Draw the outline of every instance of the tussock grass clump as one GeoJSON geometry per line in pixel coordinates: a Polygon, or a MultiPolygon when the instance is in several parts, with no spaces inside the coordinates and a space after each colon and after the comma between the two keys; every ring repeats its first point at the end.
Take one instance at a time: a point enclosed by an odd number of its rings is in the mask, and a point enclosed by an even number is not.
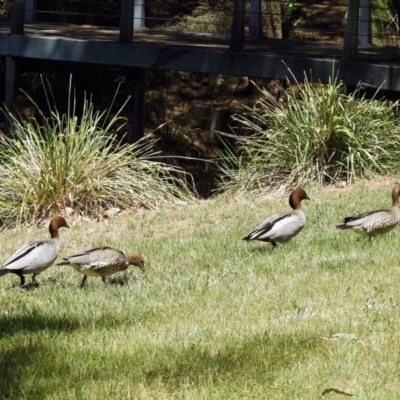
{"type": "Polygon", "coordinates": [[[312,182],[324,184],[342,180],[352,182],[359,178],[363,179],[398,170],[400,129],[396,112],[400,103],[377,99],[377,91],[374,98],[368,100],[360,89],[348,94],[344,84],[334,77],[328,85],[311,83],[306,77],[304,84],[297,83],[288,89],[282,89],[286,102],[277,99],[265,89],[260,89],[260,98],[253,107],[244,106],[244,112],[233,117],[247,134],[235,137],[237,146],[231,147],[222,156],[221,168],[222,176],[222,187],[229,191],[256,191],[266,189],[289,188],[312,182]]]}
{"type": "Polygon", "coordinates": [[[82,214],[92,217],[101,217],[106,210],[112,207],[123,209],[135,209],[141,207],[153,209],[173,203],[191,201],[193,197],[186,182],[186,176],[180,168],[151,160],[157,154],[150,150],[153,143],[148,141],[129,145],[122,145],[116,135],[124,126],[121,109],[113,116],[109,115],[111,109],[101,112],[95,110],[90,98],[84,98],[82,110],[77,110],[76,101],[70,89],[68,111],[62,115],[58,110],[53,99],[47,98],[50,116],[46,116],[30,98],[31,103],[38,109],[38,118],[33,117],[26,119],[18,118],[8,114],[12,122],[10,137],[0,132],[0,222],[10,224],[40,220],[65,207],[70,207],[82,214]]]}
{"type": "Polygon", "coordinates": [[[232,19],[231,13],[221,10],[210,9],[207,5],[200,5],[194,9],[190,15],[186,15],[178,16],[171,20],[165,29],[181,32],[216,34],[229,34],[231,29],[232,19]]]}

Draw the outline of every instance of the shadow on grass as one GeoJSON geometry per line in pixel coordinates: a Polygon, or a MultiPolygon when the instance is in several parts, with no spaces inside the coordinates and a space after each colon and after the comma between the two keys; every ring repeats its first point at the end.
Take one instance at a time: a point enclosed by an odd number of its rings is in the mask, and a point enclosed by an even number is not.
{"type": "Polygon", "coordinates": [[[28,315],[10,315],[6,312],[3,312],[0,316],[0,339],[4,337],[9,337],[22,332],[26,332],[31,333],[47,331],[48,332],[71,332],[82,327],[82,322],[70,318],[66,318],[55,316],[44,315],[37,311],[33,311],[28,315]]]}
{"type": "Polygon", "coordinates": [[[40,364],[38,360],[41,356],[44,350],[43,346],[33,343],[23,343],[10,349],[0,351],[0,367],[1,371],[0,378],[0,399],[20,399],[24,398],[37,399],[45,398],[49,391],[40,384],[29,384],[29,388],[25,387],[25,382],[31,382],[35,375],[35,369],[40,375],[40,364]]]}
{"type": "MultiPolygon", "coordinates": [[[[291,370],[307,365],[309,360],[318,357],[325,357],[326,343],[316,340],[312,340],[311,333],[299,332],[292,335],[277,335],[261,334],[227,341],[218,345],[214,343],[207,345],[197,343],[189,344],[177,343],[173,346],[160,346],[157,351],[144,345],[136,351],[131,352],[128,345],[125,352],[103,352],[88,343],[77,347],[75,342],[70,351],[57,351],[57,336],[53,341],[35,334],[28,337],[21,336],[21,343],[10,345],[4,338],[0,356],[0,399],[25,398],[34,399],[49,398],[61,393],[72,392],[85,394],[87,382],[97,382],[101,385],[110,384],[123,390],[134,385],[147,385],[151,392],[152,385],[156,390],[160,383],[172,394],[176,394],[187,387],[188,382],[205,390],[220,386],[237,387],[252,382],[268,385],[291,370]]],[[[44,329],[56,331],[72,331],[78,327],[74,322],[57,319],[51,321],[35,317],[9,321],[11,333],[24,329],[34,332],[44,329]]],[[[1,319],[2,334],[5,332],[5,320],[1,319]]],[[[326,332],[317,334],[326,337],[326,332]]]]}
{"type": "Polygon", "coordinates": [[[131,284],[137,285],[139,283],[143,281],[143,277],[138,276],[134,275],[130,275],[129,273],[122,273],[120,274],[116,274],[106,278],[106,282],[102,282],[100,277],[88,277],[88,278],[83,288],[81,287],[82,277],[84,275],[79,275],[80,278],[74,286],[78,286],[82,289],[86,289],[92,287],[96,287],[96,285],[102,285],[102,288],[105,289],[109,286],[125,286],[131,284]]]}
{"type": "Polygon", "coordinates": [[[43,338],[39,338],[40,332],[50,332],[52,335],[57,333],[72,332],[80,328],[81,324],[77,321],[57,316],[50,317],[39,312],[34,311],[28,315],[10,315],[4,311],[0,316],[0,337],[1,341],[0,352],[0,399],[18,399],[25,398],[38,399],[45,398],[48,393],[48,388],[44,387],[39,383],[40,379],[36,383],[35,375],[42,376],[41,368],[48,376],[45,378],[50,378],[53,366],[52,361],[57,357],[51,353],[55,350],[43,342],[43,338]],[[16,334],[18,339],[12,339],[16,334]],[[25,387],[28,382],[28,388],[25,387]]]}
{"type": "Polygon", "coordinates": [[[143,281],[143,277],[135,275],[132,275],[128,273],[123,273],[121,274],[117,274],[112,276],[107,279],[106,280],[106,285],[123,286],[127,285],[128,284],[134,284],[136,285],[142,281],[143,281]]]}
{"type": "Polygon", "coordinates": [[[263,254],[268,254],[273,252],[277,250],[273,247],[273,246],[268,243],[266,244],[260,244],[259,246],[255,246],[249,247],[249,248],[245,250],[252,253],[263,254]]]}
{"type": "Polygon", "coordinates": [[[161,381],[174,392],[178,387],[183,386],[189,381],[194,384],[201,385],[211,381],[217,385],[221,382],[231,381],[232,384],[251,382],[271,383],[285,370],[290,370],[302,363],[306,364],[309,359],[324,351],[324,344],[316,340],[309,340],[310,336],[301,340],[293,336],[283,335],[269,336],[265,335],[251,337],[248,341],[232,343],[217,351],[194,345],[184,349],[168,348],[160,350],[158,363],[154,361],[154,366],[142,373],[147,384],[161,381]]]}

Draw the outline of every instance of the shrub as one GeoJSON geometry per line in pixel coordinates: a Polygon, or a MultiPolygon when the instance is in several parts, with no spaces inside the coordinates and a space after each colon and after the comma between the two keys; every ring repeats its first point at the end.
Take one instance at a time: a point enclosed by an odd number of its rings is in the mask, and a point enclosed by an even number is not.
{"type": "Polygon", "coordinates": [[[266,189],[290,188],[311,182],[322,184],[343,180],[350,182],[358,178],[370,178],[378,174],[382,174],[398,170],[400,130],[396,113],[399,106],[399,102],[380,101],[376,98],[378,90],[373,99],[367,99],[360,88],[351,93],[347,93],[345,85],[336,78],[331,79],[329,85],[315,84],[306,79],[302,85],[297,82],[287,90],[281,89],[288,100],[286,104],[281,100],[277,100],[266,90],[260,88],[260,98],[253,107],[244,106],[244,112],[233,117],[249,135],[237,135],[235,145],[222,153],[220,167],[223,189],[233,191],[256,191],[266,189]]]}
{"type": "Polygon", "coordinates": [[[231,13],[224,10],[213,9],[206,5],[202,4],[195,8],[191,14],[178,16],[169,21],[165,29],[181,32],[196,33],[219,34],[230,34],[232,22],[232,17],[231,13]]]}
{"type": "Polygon", "coordinates": [[[50,116],[46,116],[28,96],[34,107],[38,108],[38,118],[32,117],[25,119],[14,117],[6,111],[11,121],[11,137],[0,132],[0,222],[10,224],[25,222],[33,222],[47,217],[65,207],[71,207],[80,214],[92,217],[101,217],[106,210],[112,207],[117,207],[121,209],[156,208],[174,203],[190,201],[194,198],[187,186],[186,176],[181,169],[150,159],[158,154],[150,150],[153,144],[147,140],[129,145],[122,145],[115,137],[125,124],[120,114],[126,102],[114,116],[110,116],[111,107],[104,112],[95,111],[90,97],[84,99],[82,109],[78,114],[75,96],[72,92],[70,84],[68,110],[63,115],[58,111],[50,89],[45,89],[50,116]]]}

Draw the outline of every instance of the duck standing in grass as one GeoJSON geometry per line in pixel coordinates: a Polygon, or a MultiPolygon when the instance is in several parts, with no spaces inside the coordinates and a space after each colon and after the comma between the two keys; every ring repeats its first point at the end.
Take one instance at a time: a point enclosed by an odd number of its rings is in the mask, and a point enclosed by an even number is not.
{"type": "Polygon", "coordinates": [[[105,247],[96,247],[68,257],[64,258],[62,262],[56,265],[70,265],[77,271],[84,275],[83,279],[81,283],[81,287],[84,286],[88,276],[101,277],[104,283],[106,277],[120,271],[124,271],[131,265],[135,265],[145,272],[144,261],[140,255],[135,253],[127,253],[125,256],[122,251],[109,247],[103,246],[105,247]]]}
{"type": "Polygon", "coordinates": [[[343,223],[336,225],[336,229],[344,230],[351,229],[355,232],[361,235],[366,236],[371,240],[371,238],[377,235],[386,233],[392,230],[399,222],[399,206],[400,184],[396,184],[392,190],[392,207],[387,210],[373,210],[357,215],[344,218],[343,223]]]}
{"type": "Polygon", "coordinates": [[[272,216],[268,218],[256,228],[243,238],[243,240],[257,240],[271,243],[274,248],[279,243],[286,243],[300,232],[303,228],[306,221],[305,213],[301,207],[302,200],[310,200],[304,189],[296,188],[291,194],[289,198],[289,204],[293,210],[293,211],[272,216]]]}
{"type": "Polygon", "coordinates": [[[32,274],[32,282],[34,285],[36,276],[50,267],[58,256],[61,245],[59,234],[59,228],[63,227],[70,228],[64,218],[59,216],[56,216],[50,220],[49,228],[51,239],[47,240],[38,240],[27,243],[14,253],[4,264],[0,272],[0,277],[9,273],[14,273],[20,277],[20,288],[25,285],[25,274],[32,274]]]}

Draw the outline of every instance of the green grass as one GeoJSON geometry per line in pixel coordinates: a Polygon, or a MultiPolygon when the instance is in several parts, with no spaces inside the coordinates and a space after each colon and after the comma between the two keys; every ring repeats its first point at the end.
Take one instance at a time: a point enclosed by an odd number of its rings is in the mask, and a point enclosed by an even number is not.
{"type": "MultiPolygon", "coordinates": [[[[0,278],[0,399],[318,399],[326,388],[334,388],[354,394],[354,399],[395,399],[399,394],[400,304],[398,285],[400,279],[399,228],[371,242],[350,232],[336,231],[334,227],[344,216],[374,208],[386,208],[391,204],[390,191],[394,178],[380,183],[359,184],[342,189],[306,187],[311,200],[304,203],[308,220],[305,229],[289,243],[274,250],[268,244],[243,242],[240,238],[270,214],[288,210],[287,197],[254,197],[230,198],[222,196],[193,205],[161,211],[149,211],[99,223],[81,223],[61,232],[64,244],[60,257],[99,244],[114,246],[125,251],[138,251],[145,257],[146,274],[135,268],[114,276],[106,286],[99,279],[89,278],[85,290],[78,287],[83,276],[69,267],[52,267],[38,277],[40,288],[23,291],[17,288],[18,278],[10,274],[0,278]]],[[[47,237],[46,227],[0,232],[0,256],[3,261],[23,243],[30,239],[47,237]]],[[[325,398],[339,398],[336,393],[325,398]]]]}

